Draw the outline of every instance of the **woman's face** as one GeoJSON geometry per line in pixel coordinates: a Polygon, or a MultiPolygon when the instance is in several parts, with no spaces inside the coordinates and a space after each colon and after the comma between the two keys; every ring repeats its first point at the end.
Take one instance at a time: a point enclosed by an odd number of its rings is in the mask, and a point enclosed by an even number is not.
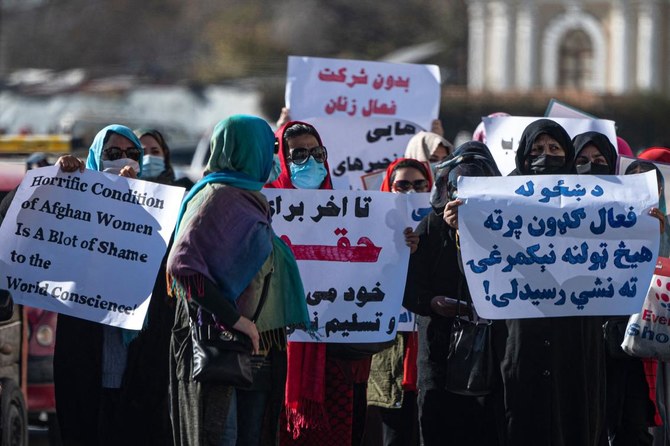
{"type": "Polygon", "coordinates": [[[449,153],[449,151],[447,147],[442,144],[439,144],[433,153],[430,155],[429,160],[430,163],[437,163],[443,161],[448,157],[449,153]]]}
{"type": "Polygon", "coordinates": [[[533,142],[529,153],[525,160],[525,170],[532,174],[552,174],[559,173],[565,164],[565,150],[554,138],[547,134],[540,134],[533,142]]]}
{"type": "Polygon", "coordinates": [[[139,149],[127,138],[117,133],[112,133],[106,144],[104,146],[102,152],[102,160],[114,160],[122,158],[130,158],[136,161],[139,161],[140,155],[139,149]]]}
{"type": "Polygon", "coordinates": [[[541,134],[534,141],[529,155],[532,156],[548,155],[555,156],[565,156],[565,151],[559,143],[554,138],[547,134],[541,134]]]}
{"type": "Polygon", "coordinates": [[[165,154],[162,148],[156,139],[152,136],[147,134],[141,137],[140,141],[144,150],[144,155],[150,155],[159,156],[164,158],[165,154]]]}
{"type": "Polygon", "coordinates": [[[293,137],[287,139],[288,147],[288,153],[286,153],[287,158],[286,161],[288,165],[291,162],[289,158],[291,153],[291,150],[297,148],[302,148],[311,149],[320,145],[317,139],[314,135],[308,134],[303,134],[293,137]]]}
{"type": "Polygon", "coordinates": [[[590,143],[585,146],[579,153],[575,161],[575,165],[578,166],[584,165],[588,163],[601,165],[608,166],[607,160],[599,150],[594,144],[590,143]]]}
{"type": "Polygon", "coordinates": [[[394,180],[391,186],[391,191],[395,193],[407,193],[411,190],[418,192],[428,192],[428,181],[424,174],[417,169],[412,167],[404,167],[396,169],[395,173],[394,180]]]}

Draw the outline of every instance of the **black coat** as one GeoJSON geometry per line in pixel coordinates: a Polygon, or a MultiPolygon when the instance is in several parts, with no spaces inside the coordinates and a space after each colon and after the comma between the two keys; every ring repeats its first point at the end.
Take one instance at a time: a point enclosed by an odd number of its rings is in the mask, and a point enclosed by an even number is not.
{"type": "Polygon", "coordinates": [[[448,227],[440,215],[431,212],[417,227],[420,238],[418,250],[411,255],[403,304],[406,308],[417,313],[419,342],[418,353],[418,401],[422,440],[426,446],[445,444],[475,446],[493,446],[497,444],[496,425],[489,402],[490,398],[479,398],[454,394],[445,390],[448,351],[453,318],[442,317],[430,309],[430,301],[435,296],[445,296],[465,301],[469,300],[464,277],[459,267],[458,252],[454,230],[448,227]]]}

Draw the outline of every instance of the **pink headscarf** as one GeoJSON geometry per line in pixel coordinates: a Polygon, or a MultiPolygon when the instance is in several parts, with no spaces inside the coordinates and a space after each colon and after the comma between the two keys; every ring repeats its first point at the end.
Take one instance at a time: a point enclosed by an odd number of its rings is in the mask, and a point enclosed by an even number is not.
{"type": "Polygon", "coordinates": [[[619,155],[629,156],[630,157],[634,157],[633,151],[632,150],[626,140],[619,136],[616,137],[617,141],[617,150],[619,155]]]}

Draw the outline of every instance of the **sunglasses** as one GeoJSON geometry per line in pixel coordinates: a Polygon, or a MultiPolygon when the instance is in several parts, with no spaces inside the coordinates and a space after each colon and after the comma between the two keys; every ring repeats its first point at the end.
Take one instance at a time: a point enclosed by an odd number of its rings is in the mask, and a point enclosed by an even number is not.
{"type": "Polygon", "coordinates": [[[403,192],[408,191],[412,189],[418,192],[426,191],[428,187],[428,181],[424,179],[420,179],[412,181],[406,180],[398,180],[393,182],[393,186],[395,190],[403,192]]]}
{"type": "Polygon", "coordinates": [[[113,161],[122,158],[123,153],[128,158],[139,162],[140,155],[141,153],[139,149],[135,147],[131,147],[124,149],[114,146],[103,149],[103,153],[108,160],[113,161]]]}
{"type": "Polygon", "coordinates": [[[324,163],[327,159],[327,149],[323,146],[317,146],[309,149],[300,147],[294,148],[289,150],[289,160],[297,165],[301,165],[306,163],[311,155],[314,159],[314,160],[320,163],[324,163]]]}

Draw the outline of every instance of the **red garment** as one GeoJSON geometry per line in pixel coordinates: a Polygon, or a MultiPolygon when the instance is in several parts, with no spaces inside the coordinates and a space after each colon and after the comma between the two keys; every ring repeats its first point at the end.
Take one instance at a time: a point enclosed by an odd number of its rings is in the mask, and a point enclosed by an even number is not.
{"type": "Polygon", "coordinates": [[[298,438],[304,429],[313,429],[327,426],[327,417],[325,409],[326,383],[326,345],[319,343],[303,343],[289,342],[287,349],[288,359],[285,404],[287,430],[292,433],[293,440],[298,438]]]}
{"type": "MultiPolygon", "coordinates": [[[[353,430],[353,387],[350,378],[341,367],[343,361],[332,359],[326,359],[324,380],[327,384],[324,391],[325,399],[324,409],[326,414],[326,422],[316,427],[302,431],[297,438],[285,429],[281,429],[280,436],[280,445],[303,446],[344,446],[352,444],[353,430]]],[[[308,344],[321,347],[325,348],[325,344],[308,344]]]]}
{"type": "Polygon", "coordinates": [[[634,157],[633,151],[632,150],[626,140],[625,140],[621,137],[617,136],[617,150],[620,156],[621,155],[632,157],[634,157]]]}
{"type": "Polygon", "coordinates": [[[407,337],[407,340],[405,345],[403,367],[403,377],[402,386],[405,391],[418,391],[417,385],[418,371],[417,367],[418,347],[418,332],[410,332],[407,337]]]}
{"type": "MultiPolygon", "coordinates": [[[[279,147],[278,153],[278,157],[280,161],[281,171],[277,179],[270,183],[265,185],[266,188],[295,189],[290,177],[290,170],[286,162],[286,157],[289,153],[288,145],[286,145],[283,135],[288,128],[296,124],[302,124],[314,128],[311,124],[299,121],[289,121],[275,132],[279,147]]],[[[332,189],[332,184],[328,162],[326,159],[324,166],[328,172],[326,177],[319,188],[320,189],[332,189]]],[[[324,145],[315,128],[316,138],[319,144],[324,145]]]]}
{"type": "Polygon", "coordinates": [[[641,152],[638,156],[638,159],[661,162],[670,164],[670,149],[663,147],[650,147],[641,152]]]}
{"type": "Polygon", "coordinates": [[[654,359],[642,359],[645,373],[645,377],[649,388],[649,399],[653,402],[654,406],[654,415],[653,426],[662,426],[662,419],[659,412],[656,400],[656,389],[657,371],[658,361],[654,359]]]}
{"type": "MultiPolygon", "coordinates": [[[[417,382],[418,372],[417,367],[418,345],[418,336],[417,332],[412,332],[407,337],[403,357],[403,375],[402,386],[405,391],[417,391],[417,382]]],[[[408,161],[412,163],[419,163],[413,166],[422,172],[428,181],[428,190],[432,190],[433,182],[430,168],[426,163],[409,158],[398,158],[387,167],[380,191],[391,192],[392,186],[390,179],[398,164],[404,161],[408,161]]]]}
{"type": "Polygon", "coordinates": [[[398,164],[403,161],[407,161],[413,164],[416,163],[416,165],[410,166],[421,170],[422,168],[422,172],[427,179],[429,183],[428,190],[431,191],[433,182],[431,172],[429,167],[426,163],[416,160],[409,158],[398,158],[387,167],[383,182],[380,190],[386,192],[391,192],[392,190],[390,179],[398,164]]]}
{"type": "MultiPolygon", "coordinates": [[[[316,343],[288,342],[287,352],[288,356],[285,402],[285,411],[281,419],[281,444],[310,444],[304,443],[303,438],[313,438],[314,432],[321,434],[327,430],[330,423],[330,414],[327,410],[328,404],[328,394],[331,390],[332,383],[326,369],[326,344],[316,343]]],[[[285,160],[289,150],[283,136],[287,128],[297,124],[302,124],[314,129],[315,136],[319,144],[323,145],[320,135],[312,125],[304,122],[296,121],[289,121],[275,132],[278,143],[278,157],[280,161],[281,171],[277,179],[264,187],[268,188],[295,189],[291,181],[289,168],[285,160]]],[[[332,185],[329,166],[326,160],[325,167],[328,173],[319,189],[332,189],[332,185]]],[[[351,419],[349,425],[349,436],[351,436],[351,419]]],[[[349,410],[349,418],[351,418],[351,410],[349,410]]]]}

